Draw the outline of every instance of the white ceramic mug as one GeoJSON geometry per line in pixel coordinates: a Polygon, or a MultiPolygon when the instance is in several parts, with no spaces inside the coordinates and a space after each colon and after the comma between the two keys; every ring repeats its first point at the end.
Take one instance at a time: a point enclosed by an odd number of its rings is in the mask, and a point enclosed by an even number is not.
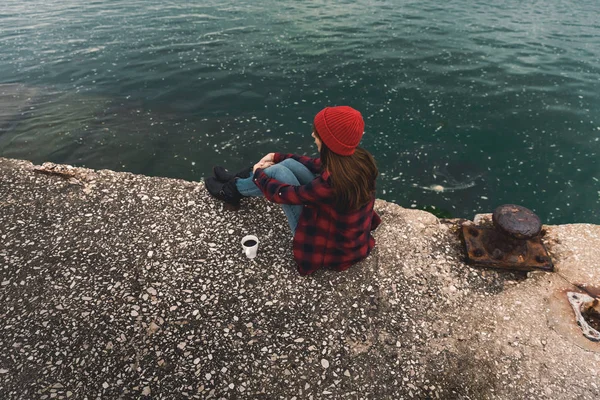
{"type": "Polygon", "coordinates": [[[244,237],[243,237],[241,242],[245,255],[250,259],[256,258],[259,241],[257,237],[253,235],[249,235],[244,237]]]}

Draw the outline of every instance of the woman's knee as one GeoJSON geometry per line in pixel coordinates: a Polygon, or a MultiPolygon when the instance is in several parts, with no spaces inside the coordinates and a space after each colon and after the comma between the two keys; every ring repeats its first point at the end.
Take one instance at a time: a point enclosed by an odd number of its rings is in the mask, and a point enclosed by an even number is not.
{"type": "Polygon", "coordinates": [[[304,167],[304,165],[296,160],[292,158],[287,158],[276,165],[281,165],[293,171],[295,169],[293,168],[304,167]]]}
{"type": "Polygon", "coordinates": [[[270,177],[275,179],[279,179],[284,176],[286,176],[292,172],[286,167],[280,163],[271,166],[266,169],[265,170],[266,175],[270,177]]]}
{"type": "Polygon", "coordinates": [[[289,169],[296,177],[301,184],[306,184],[313,180],[315,176],[305,165],[296,160],[292,159],[286,159],[277,165],[282,165],[289,169]]]}
{"type": "Polygon", "coordinates": [[[297,179],[292,171],[285,166],[279,163],[265,169],[265,173],[270,177],[279,181],[290,184],[298,185],[297,179]]]}
{"type": "Polygon", "coordinates": [[[285,168],[280,162],[279,164],[275,164],[271,166],[270,166],[264,170],[267,176],[272,177],[277,173],[283,168],[285,168]]]}

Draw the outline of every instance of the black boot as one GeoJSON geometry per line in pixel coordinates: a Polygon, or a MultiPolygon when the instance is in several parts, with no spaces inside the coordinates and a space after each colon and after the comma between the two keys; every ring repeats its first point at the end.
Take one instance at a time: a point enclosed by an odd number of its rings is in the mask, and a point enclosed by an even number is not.
{"type": "Polygon", "coordinates": [[[231,206],[235,209],[238,209],[240,205],[240,200],[242,196],[237,189],[234,179],[226,183],[219,182],[216,178],[210,177],[205,179],[205,185],[209,193],[214,197],[225,202],[227,204],[231,206]]]}
{"type": "Polygon", "coordinates": [[[252,167],[248,167],[243,169],[237,173],[233,174],[223,167],[219,166],[215,166],[213,169],[214,176],[221,182],[224,183],[228,182],[236,177],[244,179],[249,177],[252,171],[252,167]]]}

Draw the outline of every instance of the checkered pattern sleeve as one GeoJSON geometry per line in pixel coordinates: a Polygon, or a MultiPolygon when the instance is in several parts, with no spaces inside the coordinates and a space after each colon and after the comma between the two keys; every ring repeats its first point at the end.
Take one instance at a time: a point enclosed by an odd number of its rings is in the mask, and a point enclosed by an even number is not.
{"type": "Polygon", "coordinates": [[[309,169],[313,174],[317,174],[321,173],[321,162],[320,158],[313,158],[306,156],[304,156],[293,154],[275,153],[274,158],[274,162],[278,163],[286,159],[291,158],[301,163],[309,169]]]}
{"type": "Polygon", "coordinates": [[[333,194],[330,186],[321,176],[317,176],[313,181],[305,185],[297,186],[286,184],[269,177],[263,170],[259,168],[255,171],[254,178],[254,182],[261,190],[266,198],[270,201],[281,204],[300,205],[304,204],[325,203],[329,202],[333,194]]]}
{"type": "Polygon", "coordinates": [[[379,215],[374,211],[373,210],[372,217],[371,226],[371,230],[375,230],[381,223],[381,219],[379,215]]]}

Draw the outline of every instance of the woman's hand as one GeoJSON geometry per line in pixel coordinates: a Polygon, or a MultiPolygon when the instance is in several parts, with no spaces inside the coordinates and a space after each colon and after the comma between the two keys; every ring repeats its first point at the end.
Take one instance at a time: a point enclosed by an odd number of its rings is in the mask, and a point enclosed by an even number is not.
{"type": "Polygon", "coordinates": [[[259,168],[265,169],[275,164],[274,161],[274,157],[275,153],[270,153],[266,155],[261,159],[261,160],[254,165],[253,169],[253,173],[259,168]]]}
{"type": "Polygon", "coordinates": [[[263,157],[259,162],[260,163],[270,162],[272,166],[274,163],[274,157],[275,153],[269,153],[263,157]]]}
{"type": "Polygon", "coordinates": [[[272,161],[262,161],[262,160],[260,161],[254,165],[253,169],[253,173],[259,168],[265,169],[274,164],[272,161]]]}

